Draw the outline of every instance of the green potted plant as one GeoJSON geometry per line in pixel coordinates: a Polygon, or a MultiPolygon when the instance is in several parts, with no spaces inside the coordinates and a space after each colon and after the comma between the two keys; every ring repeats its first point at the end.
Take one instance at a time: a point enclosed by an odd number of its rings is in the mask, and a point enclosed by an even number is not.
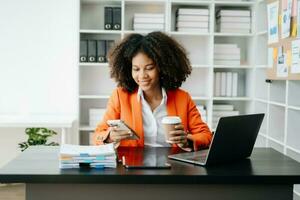
{"type": "Polygon", "coordinates": [[[58,146],[59,144],[55,142],[53,142],[47,143],[49,138],[57,134],[55,131],[47,129],[48,128],[27,128],[26,127],[25,132],[28,136],[28,138],[26,142],[23,142],[18,144],[22,151],[26,150],[29,146],[39,145],[52,146],[58,146]]]}

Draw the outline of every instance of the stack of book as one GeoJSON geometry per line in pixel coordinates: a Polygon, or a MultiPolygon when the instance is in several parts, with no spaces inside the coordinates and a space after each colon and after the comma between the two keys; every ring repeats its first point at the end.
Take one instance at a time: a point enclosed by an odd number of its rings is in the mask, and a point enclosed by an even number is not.
{"type": "Polygon", "coordinates": [[[208,33],[209,27],[209,10],[206,8],[200,8],[196,9],[192,8],[180,8],[177,10],[176,17],[177,15],[176,22],[176,30],[180,32],[195,32],[208,33]]]}
{"type": "Polygon", "coordinates": [[[202,121],[207,122],[207,113],[206,108],[202,105],[197,105],[196,107],[201,115],[201,117],[202,121]]]}
{"type": "Polygon", "coordinates": [[[89,126],[92,127],[96,127],[96,125],[100,122],[103,117],[105,113],[106,109],[100,109],[92,108],[90,109],[89,110],[89,126]]]}
{"type": "Polygon", "coordinates": [[[221,117],[230,116],[239,115],[239,111],[234,110],[234,106],[230,104],[214,104],[213,107],[213,118],[212,125],[213,129],[216,129],[218,122],[220,118],[221,117]]]}
{"type": "Polygon", "coordinates": [[[214,96],[218,97],[221,96],[226,97],[236,97],[238,92],[238,73],[236,72],[214,72],[214,96]]]}
{"type": "Polygon", "coordinates": [[[240,48],[236,45],[238,44],[214,44],[214,64],[219,65],[240,65],[241,61],[240,60],[240,48]]]}
{"type": "Polygon", "coordinates": [[[74,168],[86,167],[95,168],[116,168],[117,163],[116,162],[116,155],[114,147],[112,143],[110,144],[103,145],[97,146],[86,146],[78,145],[64,144],[60,147],[59,158],[59,168],[63,169],[74,168]]]}
{"type": "Polygon", "coordinates": [[[217,11],[216,16],[217,28],[219,32],[224,33],[250,33],[251,31],[251,14],[250,10],[237,10],[221,9],[217,11]]]}
{"type": "Polygon", "coordinates": [[[159,14],[153,13],[136,13],[134,14],[133,23],[133,30],[138,31],[163,31],[165,26],[164,14],[157,13],[159,14]]]}

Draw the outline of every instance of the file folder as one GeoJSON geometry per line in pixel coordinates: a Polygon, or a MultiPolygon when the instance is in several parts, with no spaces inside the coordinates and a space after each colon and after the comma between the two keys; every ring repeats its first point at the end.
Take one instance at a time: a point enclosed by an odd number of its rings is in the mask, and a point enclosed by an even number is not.
{"type": "Polygon", "coordinates": [[[103,63],[106,62],[106,41],[104,40],[97,40],[97,62],[103,63]]]}
{"type": "Polygon", "coordinates": [[[96,62],[96,44],[97,46],[96,40],[88,40],[88,62],[96,62]]]}
{"type": "Polygon", "coordinates": [[[104,29],[106,30],[110,30],[112,29],[113,17],[113,8],[111,7],[105,7],[105,11],[104,22],[104,29]]]}
{"type": "Polygon", "coordinates": [[[119,7],[114,7],[113,10],[113,30],[121,30],[121,8],[119,7]]]}
{"type": "Polygon", "coordinates": [[[88,48],[87,40],[81,40],[80,43],[80,62],[87,62],[88,48]]]}

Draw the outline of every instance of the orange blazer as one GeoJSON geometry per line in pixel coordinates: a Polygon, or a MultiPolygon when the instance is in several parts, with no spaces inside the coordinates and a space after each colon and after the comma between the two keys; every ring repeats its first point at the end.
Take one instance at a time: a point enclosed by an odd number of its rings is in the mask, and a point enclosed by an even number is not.
{"type": "MultiPolygon", "coordinates": [[[[108,102],[107,109],[102,121],[97,126],[93,138],[94,144],[97,145],[103,144],[108,135],[108,126],[106,121],[112,119],[121,119],[135,131],[140,136],[140,140],[122,140],[119,146],[144,147],[144,133],[143,129],[142,106],[141,101],[138,100],[137,93],[137,89],[132,93],[130,93],[120,87],[114,90],[108,102]]],[[[208,147],[212,139],[212,135],[206,123],[203,122],[195,104],[188,93],[180,89],[167,91],[167,112],[169,116],[178,116],[181,118],[184,129],[188,134],[188,139],[193,141],[193,147],[195,151],[199,149],[208,147]]]]}

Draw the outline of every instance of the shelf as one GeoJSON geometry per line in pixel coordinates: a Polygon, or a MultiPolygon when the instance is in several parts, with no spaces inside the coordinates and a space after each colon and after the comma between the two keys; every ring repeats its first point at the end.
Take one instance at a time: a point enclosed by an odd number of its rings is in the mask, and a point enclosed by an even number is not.
{"type": "Polygon", "coordinates": [[[265,31],[259,31],[255,34],[258,36],[266,35],[267,37],[267,32],[268,34],[267,30],[263,30],[265,31]]]}
{"type": "Polygon", "coordinates": [[[213,97],[213,100],[219,100],[234,101],[250,101],[253,99],[249,97],[213,97]]]}
{"type": "Polygon", "coordinates": [[[300,107],[296,106],[287,106],[289,110],[290,109],[293,110],[300,111],[300,107]]]}
{"type": "Polygon", "coordinates": [[[91,127],[88,125],[80,125],[79,130],[82,131],[94,131],[95,129],[95,127],[91,127]]]}
{"type": "Polygon", "coordinates": [[[207,32],[209,33],[195,32],[182,32],[172,31],[168,33],[171,35],[179,35],[186,36],[190,35],[201,36],[211,36],[214,34],[207,32]]]}
{"type": "Polygon", "coordinates": [[[167,2],[164,0],[141,0],[143,1],[139,0],[124,0],[125,4],[127,5],[131,5],[131,4],[135,5],[140,4],[150,4],[148,3],[155,4],[164,4],[167,2]]]}
{"type": "Polygon", "coordinates": [[[108,63],[90,63],[86,62],[88,63],[79,63],[80,66],[85,67],[86,66],[87,67],[91,66],[96,67],[108,67],[108,63]]]}
{"type": "Polygon", "coordinates": [[[109,99],[110,96],[108,95],[80,95],[79,98],[82,99],[109,99]]]}
{"type": "Polygon", "coordinates": [[[186,0],[188,1],[182,0],[170,0],[171,5],[172,4],[176,4],[189,5],[208,5],[212,4],[213,1],[209,1],[205,0],[201,1],[197,0],[186,0]]]}
{"type": "Polygon", "coordinates": [[[214,32],[213,36],[214,35],[215,36],[230,37],[251,37],[255,35],[252,33],[226,33],[214,32]]]}
{"type": "Polygon", "coordinates": [[[192,96],[192,99],[195,100],[210,100],[211,98],[210,97],[196,96],[192,96]]]}
{"type": "Polygon", "coordinates": [[[266,135],[260,135],[271,141],[276,143],[277,144],[282,145],[280,146],[284,146],[284,143],[278,140],[266,135]]]}
{"type": "Polygon", "coordinates": [[[194,64],[190,65],[193,67],[191,68],[212,68],[212,66],[210,65],[194,64]]]}
{"type": "Polygon", "coordinates": [[[269,101],[269,104],[277,106],[284,107],[286,106],[286,104],[273,101],[269,101]]]}
{"type": "Polygon", "coordinates": [[[123,33],[119,30],[104,30],[88,29],[82,29],[81,28],[80,33],[93,34],[120,34],[123,33]]]}
{"type": "Polygon", "coordinates": [[[248,6],[246,7],[254,5],[255,3],[254,1],[248,2],[250,1],[245,2],[247,1],[242,2],[244,1],[215,1],[215,5],[218,6],[228,6],[226,5],[231,6],[248,6]]]}
{"type": "Polygon", "coordinates": [[[266,103],[267,105],[268,101],[268,100],[261,99],[259,98],[255,98],[254,100],[262,103],[266,103]]]}
{"type": "Polygon", "coordinates": [[[244,69],[250,69],[254,67],[250,65],[235,65],[237,66],[233,65],[214,65],[214,68],[229,68],[244,69]]]}
{"type": "Polygon", "coordinates": [[[256,65],[255,68],[263,69],[267,69],[268,68],[267,64],[265,65],[256,65]]]}

